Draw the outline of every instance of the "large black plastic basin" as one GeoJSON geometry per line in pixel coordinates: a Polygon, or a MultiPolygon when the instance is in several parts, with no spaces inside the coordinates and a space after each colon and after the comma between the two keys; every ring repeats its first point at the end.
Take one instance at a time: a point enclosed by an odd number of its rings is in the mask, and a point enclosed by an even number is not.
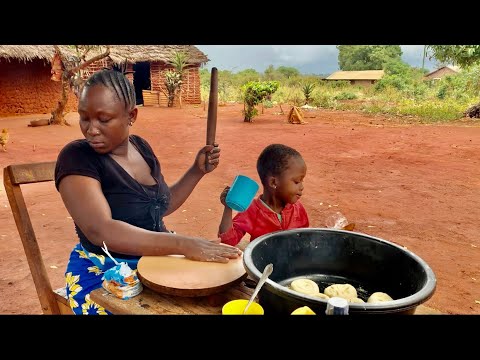
{"type": "Polygon", "coordinates": [[[248,275],[257,282],[265,266],[269,263],[273,263],[273,272],[258,294],[260,304],[264,307],[265,315],[274,314],[289,314],[298,307],[307,305],[318,314],[325,314],[327,301],[322,299],[296,292],[286,287],[296,278],[309,278],[318,284],[321,292],[328,286],[334,283],[349,283],[357,289],[359,297],[366,301],[373,292],[384,292],[390,295],[395,301],[373,304],[350,304],[349,314],[412,314],[416,307],[430,298],[434,293],[436,286],[436,278],[432,270],[425,261],[407,249],[385,240],[364,234],[341,230],[317,228],[307,228],[275,232],[257,238],[246,246],[243,256],[243,262],[248,275]]]}

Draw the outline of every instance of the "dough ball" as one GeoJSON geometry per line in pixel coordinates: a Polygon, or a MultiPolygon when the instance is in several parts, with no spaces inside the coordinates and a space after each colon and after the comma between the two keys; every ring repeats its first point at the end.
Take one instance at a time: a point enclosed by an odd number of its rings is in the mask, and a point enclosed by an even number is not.
{"type": "Polygon", "coordinates": [[[357,298],[355,298],[347,300],[351,303],[365,303],[362,299],[355,297],[357,298]]]}
{"type": "Polygon", "coordinates": [[[393,301],[393,299],[387,294],[383,292],[375,292],[368,298],[367,303],[377,303],[389,301],[393,301]]]}
{"type": "Polygon", "coordinates": [[[357,292],[355,288],[351,285],[349,284],[334,284],[325,288],[324,293],[325,294],[330,297],[340,297],[349,300],[356,298],[357,298],[357,292]]]}
{"type": "Polygon", "coordinates": [[[319,293],[319,288],[317,284],[313,281],[309,279],[303,278],[302,279],[298,279],[293,281],[290,285],[293,290],[304,294],[311,295],[315,295],[319,293]]]}
{"type": "Polygon", "coordinates": [[[314,296],[322,299],[328,300],[330,297],[324,294],[319,292],[318,294],[314,294],[314,296]]]}

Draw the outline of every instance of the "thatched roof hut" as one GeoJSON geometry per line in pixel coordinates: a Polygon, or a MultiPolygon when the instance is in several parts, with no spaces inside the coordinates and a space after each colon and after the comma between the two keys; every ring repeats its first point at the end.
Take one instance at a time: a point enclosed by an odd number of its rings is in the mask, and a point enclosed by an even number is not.
{"type": "MultiPolygon", "coordinates": [[[[182,103],[199,104],[201,100],[199,68],[209,61],[208,57],[196,47],[192,45],[110,45],[110,54],[108,58],[91,65],[85,73],[84,77],[104,67],[110,67],[115,64],[127,63],[127,71],[135,71],[134,75],[128,75],[134,84],[137,97],[137,104],[163,106],[167,104],[166,89],[164,84],[165,76],[165,72],[172,68],[170,62],[175,52],[182,52],[186,53],[188,66],[184,72],[182,88],[182,103]]],[[[91,54],[96,55],[100,51],[96,51],[91,54]]]]}
{"type": "Polygon", "coordinates": [[[175,52],[185,52],[188,56],[188,64],[203,65],[209,61],[206,55],[193,45],[112,45],[110,49],[110,58],[116,63],[120,63],[125,61],[126,58],[128,63],[145,62],[159,62],[168,63],[175,52]]]}
{"type": "MultiPolygon", "coordinates": [[[[14,60],[26,62],[31,61],[38,59],[50,62],[54,55],[55,49],[53,45],[0,45],[0,58],[10,61],[14,60]]],[[[75,57],[75,51],[67,46],[61,46],[61,49],[65,56],[70,57],[75,57]]]]}
{"type": "MultiPolygon", "coordinates": [[[[49,112],[53,109],[60,96],[60,84],[50,80],[51,61],[55,53],[54,45],[0,45],[0,90],[3,94],[0,98],[0,115],[39,113],[49,112]]],[[[142,95],[145,91],[150,99],[148,105],[165,105],[164,86],[165,71],[172,67],[168,62],[176,51],[186,53],[189,66],[185,71],[182,96],[182,102],[197,104],[201,102],[199,68],[209,61],[206,55],[193,45],[111,45],[109,57],[91,65],[84,71],[84,77],[104,67],[127,62],[127,70],[134,71],[134,75],[129,75],[135,86],[137,94],[137,101],[140,105],[144,103],[142,95]]],[[[73,46],[60,45],[63,54],[70,60],[77,58],[77,54],[73,46]]],[[[102,45],[102,50],[92,51],[88,58],[105,49],[102,45]]],[[[77,104],[73,104],[73,111],[77,104]]]]}
{"type": "MultiPolygon", "coordinates": [[[[55,50],[53,45],[0,45],[0,116],[50,113],[56,106],[61,96],[61,82],[51,81],[51,61],[54,55],[55,50]]],[[[68,111],[74,111],[76,108],[76,100],[74,96],[70,96],[66,109],[68,111]]],[[[65,54],[69,59],[74,56],[74,52],[66,47],[65,54]]]]}
{"type": "MultiPolygon", "coordinates": [[[[199,65],[203,65],[209,61],[206,55],[193,45],[110,45],[110,57],[114,63],[123,63],[127,59],[128,63],[145,62],[163,62],[167,63],[175,52],[185,52],[188,56],[188,63],[199,65]]],[[[54,55],[55,49],[53,45],[0,45],[0,58],[4,58],[8,60],[15,59],[21,60],[25,62],[37,59],[41,59],[50,61],[54,55]]],[[[64,45],[59,45],[63,54],[69,57],[75,57],[76,53],[74,48],[64,45]]]]}

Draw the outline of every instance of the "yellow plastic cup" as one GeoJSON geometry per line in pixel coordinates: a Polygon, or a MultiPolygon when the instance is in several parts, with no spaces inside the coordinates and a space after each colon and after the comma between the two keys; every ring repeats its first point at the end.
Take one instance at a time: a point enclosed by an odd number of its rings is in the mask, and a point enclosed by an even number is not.
{"type": "MultiPolygon", "coordinates": [[[[222,308],[222,315],[242,315],[245,308],[249,300],[243,299],[239,299],[237,300],[233,300],[225,304],[222,308]]],[[[264,311],[263,307],[259,304],[255,302],[252,302],[247,310],[246,315],[263,315],[264,311]]]]}

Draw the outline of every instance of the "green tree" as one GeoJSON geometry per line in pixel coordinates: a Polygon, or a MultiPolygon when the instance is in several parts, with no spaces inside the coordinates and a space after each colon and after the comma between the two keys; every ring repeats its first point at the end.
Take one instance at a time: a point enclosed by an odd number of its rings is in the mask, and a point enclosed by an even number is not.
{"type": "Polygon", "coordinates": [[[309,103],[312,98],[313,91],[315,88],[315,84],[313,83],[307,83],[302,85],[302,91],[305,98],[305,103],[306,105],[309,103]]]}
{"type": "Polygon", "coordinates": [[[475,64],[480,62],[480,45],[427,45],[427,52],[430,59],[434,58],[440,62],[444,63],[449,62],[455,65],[462,67],[468,67],[475,64]]]}
{"type": "Polygon", "coordinates": [[[270,64],[264,72],[264,74],[265,80],[269,81],[277,79],[276,78],[276,71],[273,65],[270,64]]]}
{"type": "Polygon", "coordinates": [[[278,72],[288,79],[296,76],[299,76],[300,74],[299,70],[293,67],[279,66],[276,71],[278,72]]]}
{"type": "Polygon", "coordinates": [[[337,48],[339,51],[338,60],[340,69],[345,71],[366,70],[378,70],[383,69],[385,63],[392,59],[400,59],[402,54],[401,49],[399,45],[338,45],[337,48]]]}
{"type": "Polygon", "coordinates": [[[110,55],[110,47],[106,46],[105,52],[101,52],[101,47],[97,45],[68,45],[75,50],[77,55],[75,59],[69,59],[62,51],[58,45],[54,45],[55,50],[62,62],[62,73],[61,77],[62,87],[62,93],[61,98],[57,105],[56,109],[51,112],[50,124],[63,125],[69,125],[64,116],[65,107],[68,101],[69,93],[69,89],[73,90],[76,96],[78,96],[83,86],[84,80],[81,74],[81,70],[87,67],[91,64],[110,55]],[[90,57],[90,59],[86,58],[95,51],[98,55],[90,57]]]}
{"type": "MultiPolygon", "coordinates": [[[[480,45],[427,45],[427,49],[430,60],[432,57],[441,62],[450,62],[461,67],[468,67],[480,63],[480,45]]],[[[476,104],[465,110],[464,115],[473,118],[480,118],[480,103],[476,104]]]]}
{"type": "Polygon", "coordinates": [[[383,91],[387,87],[392,87],[400,91],[408,91],[406,90],[417,91],[415,89],[422,85],[423,70],[421,69],[414,68],[399,59],[389,59],[384,65],[385,76],[376,83],[374,88],[378,91],[383,91]]]}
{"type": "Polygon", "coordinates": [[[209,70],[207,68],[203,68],[199,70],[200,81],[201,87],[209,86],[210,84],[210,79],[211,75],[209,70]]]}
{"type": "MultiPolygon", "coordinates": [[[[186,52],[178,51],[174,51],[169,62],[174,68],[175,72],[179,75],[175,76],[169,76],[169,82],[176,78],[179,78],[176,89],[172,90],[174,91],[173,98],[175,95],[175,90],[178,94],[180,108],[182,108],[182,88],[184,71],[188,65],[189,56],[186,52]]],[[[167,106],[173,106],[173,100],[171,105],[167,106]]],[[[171,98],[169,93],[169,99],[171,98]]],[[[170,104],[170,100],[169,100],[169,104],[170,104]]]]}
{"type": "Polygon", "coordinates": [[[251,81],[259,81],[261,78],[261,74],[259,73],[254,69],[246,69],[237,73],[235,77],[237,82],[237,85],[241,86],[251,81]]]}
{"type": "Polygon", "coordinates": [[[244,95],[244,103],[245,107],[244,114],[245,118],[244,119],[245,122],[253,122],[253,117],[259,113],[255,108],[255,106],[262,102],[264,99],[268,99],[271,95],[277,91],[279,84],[277,81],[269,81],[265,82],[255,81],[251,81],[242,86],[242,90],[244,95]]]}
{"type": "Polygon", "coordinates": [[[411,68],[412,67],[401,60],[396,58],[394,59],[390,59],[385,63],[383,68],[385,72],[386,75],[407,75],[409,72],[411,68]]]}
{"type": "Polygon", "coordinates": [[[182,83],[181,76],[181,74],[174,70],[167,70],[165,73],[165,78],[164,83],[167,90],[167,99],[168,97],[167,107],[173,107],[174,103],[175,96],[178,90],[182,83]]]}

